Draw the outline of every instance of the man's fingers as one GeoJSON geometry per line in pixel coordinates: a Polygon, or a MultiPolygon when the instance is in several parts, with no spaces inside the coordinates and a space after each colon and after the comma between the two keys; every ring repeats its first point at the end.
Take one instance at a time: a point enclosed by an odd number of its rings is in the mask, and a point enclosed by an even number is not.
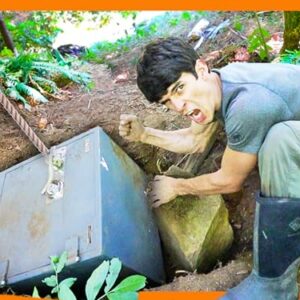
{"type": "Polygon", "coordinates": [[[131,121],[125,120],[121,120],[120,123],[121,127],[122,126],[130,127],[131,125],[131,121]]]}
{"type": "Polygon", "coordinates": [[[119,130],[119,135],[123,137],[124,137],[128,135],[128,131],[119,130]]]}
{"type": "Polygon", "coordinates": [[[126,127],[122,126],[119,126],[119,132],[123,131],[126,132],[130,132],[130,129],[126,127]]]}
{"type": "Polygon", "coordinates": [[[136,120],[137,120],[137,116],[133,115],[126,114],[122,114],[121,116],[120,114],[120,121],[129,122],[136,120]]]}

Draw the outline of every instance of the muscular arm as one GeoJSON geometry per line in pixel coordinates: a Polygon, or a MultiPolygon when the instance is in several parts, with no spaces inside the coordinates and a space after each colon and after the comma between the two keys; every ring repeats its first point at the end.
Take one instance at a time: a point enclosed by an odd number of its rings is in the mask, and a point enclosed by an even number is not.
{"type": "Polygon", "coordinates": [[[216,131],[219,125],[216,122],[208,125],[199,125],[195,123],[192,123],[191,127],[184,129],[173,131],[164,131],[146,127],[144,134],[141,139],[142,142],[160,147],[173,152],[180,153],[190,153],[203,152],[207,143],[210,138],[216,131]]]}
{"type": "Polygon", "coordinates": [[[227,147],[224,153],[220,169],[213,173],[207,174],[190,179],[184,180],[178,183],[178,190],[180,195],[186,194],[203,195],[207,195],[221,193],[230,193],[235,192],[240,190],[243,183],[248,175],[254,168],[256,164],[257,160],[257,156],[253,154],[244,153],[235,151],[227,147]]]}
{"type": "Polygon", "coordinates": [[[227,147],[224,153],[220,170],[213,173],[203,175],[189,179],[177,179],[165,176],[156,176],[153,184],[153,188],[150,197],[154,207],[157,207],[162,204],[170,201],[177,196],[190,194],[191,195],[198,195],[223,194],[235,192],[241,189],[241,187],[245,179],[254,168],[257,161],[257,155],[239,152],[232,150],[228,147],[227,147]]]}
{"type": "Polygon", "coordinates": [[[143,126],[142,122],[134,115],[121,115],[120,120],[119,132],[121,136],[131,141],[141,141],[141,142],[157,146],[173,152],[182,153],[190,153],[203,152],[212,135],[216,132],[218,126],[217,122],[207,125],[200,125],[192,121],[191,127],[184,129],[172,131],[167,131],[159,130],[143,126]]]}

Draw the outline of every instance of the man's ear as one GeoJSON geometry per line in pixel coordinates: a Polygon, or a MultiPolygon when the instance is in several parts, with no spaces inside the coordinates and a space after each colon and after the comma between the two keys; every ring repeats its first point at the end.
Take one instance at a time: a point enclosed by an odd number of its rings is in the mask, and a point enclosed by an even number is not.
{"type": "Polygon", "coordinates": [[[203,79],[205,79],[208,73],[209,73],[209,69],[206,63],[203,59],[197,59],[195,67],[196,72],[198,75],[199,76],[203,79]]]}

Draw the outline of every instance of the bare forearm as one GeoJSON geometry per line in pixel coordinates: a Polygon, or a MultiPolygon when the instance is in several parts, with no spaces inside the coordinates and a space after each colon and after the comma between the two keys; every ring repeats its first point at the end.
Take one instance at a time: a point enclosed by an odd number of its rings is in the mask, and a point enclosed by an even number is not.
{"type": "Polygon", "coordinates": [[[241,189],[241,184],[234,183],[230,178],[226,178],[222,175],[222,171],[220,170],[213,173],[203,175],[189,179],[177,179],[176,188],[176,193],[179,195],[187,195],[187,194],[200,196],[204,195],[219,194],[223,194],[232,193],[237,191],[241,189]]]}
{"type": "Polygon", "coordinates": [[[203,152],[212,135],[214,135],[218,127],[218,123],[215,123],[202,127],[195,128],[195,126],[184,129],[173,131],[164,131],[146,127],[143,135],[141,141],[145,143],[154,145],[176,153],[190,153],[203,152]]]}
{"type": "Polygon", "coordinates": [[[195,145],[195,140],[191,132],[190,128],[183,129],[174,131],[164,131],[146,127],[143,135],[141,139],[141,142],[157,146],[173,152],[180,153],[188,153],[192,152],[195,145]]]}

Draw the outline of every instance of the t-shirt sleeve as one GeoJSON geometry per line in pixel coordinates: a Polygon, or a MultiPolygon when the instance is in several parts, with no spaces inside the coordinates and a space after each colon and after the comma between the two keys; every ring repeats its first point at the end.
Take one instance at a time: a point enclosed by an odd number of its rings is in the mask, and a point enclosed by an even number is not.
{"type": "Polygon", "coordinates": [[[256,86],[254,87],[252,92],[247,91],[239,94],[231,103],[226,114],[225,121],[225,129],[227,136],[227,143],[230,149],[242,152],[257,154],[270,128],[275,124],[282,121],[288,120],[291,115],[286,103],[282,99],[282,98],[265,88],[256,86]]]}

